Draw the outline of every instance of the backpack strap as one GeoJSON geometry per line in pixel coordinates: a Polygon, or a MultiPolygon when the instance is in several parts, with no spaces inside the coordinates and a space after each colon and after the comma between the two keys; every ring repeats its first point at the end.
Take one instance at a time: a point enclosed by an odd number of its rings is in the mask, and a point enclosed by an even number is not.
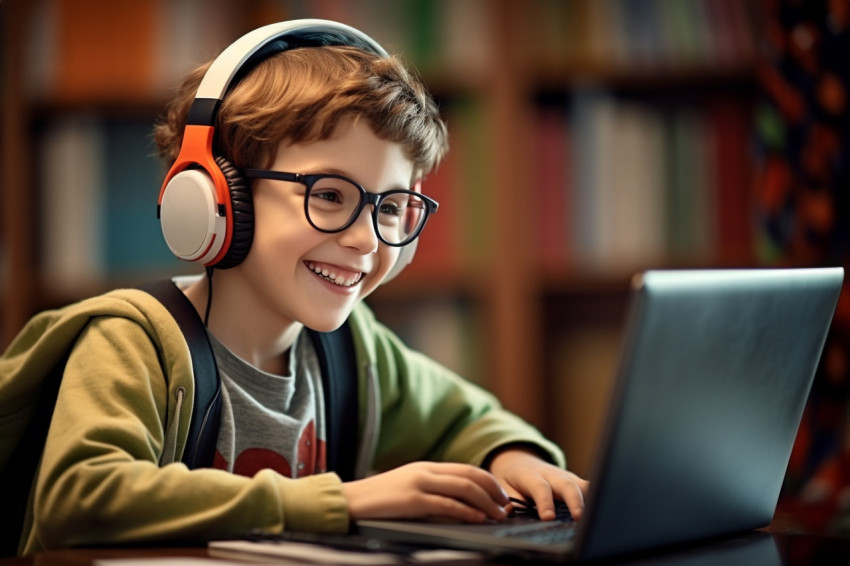
{"type": "Polygon", "coordinates": [[[341,327],[331,332],[318,332],[308,329],[308,333],[312,339],[320,364],[324,394],[326,426],[326,453],[328,470],[336,472],[343,481],[354,480],[357,444],[358,416],[358,375],[354,343],[349,323],[346,321],[341,327]]]}
{"type": "Polygon", "coordinates": [[[157,298],[171,313],[183,333],[189,347],[194,373],[194,402],[189,433],[183,454],[182,461],[191,469],[210,467],[214,458],[220,423],[221,392],[219,374],[210,342],[204,324],[193,305],[181,290],[169,278],[144,284],[138,288],[157,298]]]}
{"type": "MultiPolygon", "coordinates": [[[[56,365],[45,377],[40,390],[35,413],[26,429],[6,461],[6,465],[0,472],[0,507],[5,525],[0,529],[0,558],[17,555],[28,503],[28,499],[35,482],[36,475],[41,459],[63,375],[63,371],[68,355],[66,354],[62,363],[56,365]]],[[[18,379],[29,377],[25,375],[17,375],[18,379]]]]}
{"type": "MultiPolygon", "coordinates": [[[[328,470],[336,472],[344,482],[354,479],[357,443],[358,403],[358,375],[353,337],[347,320],[339,329],[325,333],[306,329],[316,351],[320,366],[324,392],[326,427],[326,453],[328,470]]],[[[192,304],[170,279],[151,282],[139,287],[156,298],[171,312],[182,331],[189,346],[195,377],[194,407],[201,410],[193,410],[188,439],[182,460],[190,469],[212,466],[220,423],[220,380],[213,352],[203,322],[192,304]]]]}

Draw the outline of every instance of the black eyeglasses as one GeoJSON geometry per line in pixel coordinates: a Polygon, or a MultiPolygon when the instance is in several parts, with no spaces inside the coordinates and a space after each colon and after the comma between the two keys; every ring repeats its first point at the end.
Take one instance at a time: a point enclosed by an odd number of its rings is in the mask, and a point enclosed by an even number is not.
{"type": "Polygon", "coordinates": [[[327,233],[341,232],[353,224],[365,206],[372,205],[372,218],[376,234],[383,243],[392,246],[403,246],[413,241],[422,231],[429,215],[437,211],[438,204],[435,200],[411,190],[392,190],[381,193],[371,193],[349,178],[331,174],[314,174],[308,175],[259,169],[244,169],[245,177],[268,179],[299,183],[306,187],[304,209],[307,220],[317,230],[327,233]]]}

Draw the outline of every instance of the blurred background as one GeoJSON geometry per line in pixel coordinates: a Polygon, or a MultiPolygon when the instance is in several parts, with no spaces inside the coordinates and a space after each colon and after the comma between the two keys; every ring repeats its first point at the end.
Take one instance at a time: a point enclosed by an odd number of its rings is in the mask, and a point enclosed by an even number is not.
{"type": "MultiPolygon", "coordinates": [[[[172,259],[160,235],[155,206],[165,167],[154,156],[151,125],[182,76],[258,25],[294,18],[329,18],[358,27],[404,59],[429,84],[449,124],[452,150],[447,161],[425,180],[424,191],[442,204],[422,237],[415,262],[397,279],[368,300],[381,317],[410,343],[499,395],[505,404],[565,446],[573,470],[589,475],[611,383],[631,274],[646,268],[742,267],[843,265],[847,259],[850,138],[847,103],[850,74],[850,2],[843,0],[139,0],[0,0],[2,55],[0,288],[1,346],[5,348],[31,314],[112,288],[199,269],[172,259]]],[[[791,460],[782,507],[796,512],[792,527],[850,531],[850,332],[847,301],[842,299],[791,460]]]]}

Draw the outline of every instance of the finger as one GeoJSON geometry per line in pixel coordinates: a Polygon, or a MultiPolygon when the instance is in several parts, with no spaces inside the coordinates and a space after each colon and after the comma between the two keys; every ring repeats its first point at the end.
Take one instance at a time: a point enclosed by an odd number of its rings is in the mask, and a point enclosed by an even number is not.
{"type": "Polygon", "coordinates": [[[482,523],[488,519],[488,515],[480,509],[470,505],[461,500],[436,494],[425,494],[423,501],[422,508],[426,510],[423,516],[434,518],[453,520],[470,523],[482,523]]]}
{"type": "Polygon", "coordinates": [[[509,504],[509,496],[498,480],[488,471],[478,467],[466,464],[454,463],[433,463],[431,469],[434,473],[445,474],[467,478],[486,491],[492,500],[503,506],[509,504]]]}
{"type": "Polygon", "coordinates": [[[580,519],[584,511],[585,503],[585,496],[589,487],[589,482],[574,475],[570,480],[559,482],[556,491],[557,495],[564,501],[568,508],[572,517],[576,520],[580,519]]]}
{"type": "Polygon", "coordinates": [[[556,498],[564,502],[575,520],[579,519],[583,515],[585,495],[589,488],[590,483],[571,472],[553,468],[552,470],[544,470],[532,479],[526,478],[524,485],[529,494],[534,500],[540,518],[544,520],[556,519],[557,515],[554,501],[556,498]]]}
{"type": "Polygon", "coordinates": [[[541,520],[552,520],[556,518],[554,499],[552,488],[549,483],[542,478],[539,478],[539,481],[529,482],[528,494],[534,502],[538,515],[541,520]]]}
{"type": "Polygon", "coordinates": [[[451,498],[481,511],[488,517],[495,520],[503,520],[507,515],[506,504],[495,501],[489,492],[473,480],[467,477],[449,474],[433,474],[422,482],[421,489],[429,494],[451,498]]]}
{"type": "Polygon", "coordinates": [[[524,499],[524,495],[519,491],[509,484],[503,484],[502,487],[505,491],[508,494],[509,498],[524,499]]]}

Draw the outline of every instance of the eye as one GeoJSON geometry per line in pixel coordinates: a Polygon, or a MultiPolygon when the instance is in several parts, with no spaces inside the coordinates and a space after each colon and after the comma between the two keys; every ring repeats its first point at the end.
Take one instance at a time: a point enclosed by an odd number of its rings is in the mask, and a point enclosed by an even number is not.
{"type": "Polygon", "coordinates": [[[381,216],[398,218],[403,216],[410,203],[410,197],[407,193],[399,192],[392,192],[385,195],[381,201],[380,212],[381,216]]]}
{"type": "Polygon", "coordinates": [[[388,201],[382,201],[380,208],[380,215],[385,216],[400,217],[403,213],[403,207],[398,204],[394,202],[388,201]]]}
{"type": "Polygon", "coordinates": [[[310,202],[312,206],[327,208],[332,206],[335,207],[348,207],[356,205],[360,198],[359,189],[344,179],[330,176],[317,179],[310,189],[310,202]]]}
{"type": "Polygon", "coordinates": [[[339,191],[331,189],[324,188],[320,189],[314,189],[311,193],[310,197],[326,201],[330,203],[342,203],[342,198],[339,191]]]}

